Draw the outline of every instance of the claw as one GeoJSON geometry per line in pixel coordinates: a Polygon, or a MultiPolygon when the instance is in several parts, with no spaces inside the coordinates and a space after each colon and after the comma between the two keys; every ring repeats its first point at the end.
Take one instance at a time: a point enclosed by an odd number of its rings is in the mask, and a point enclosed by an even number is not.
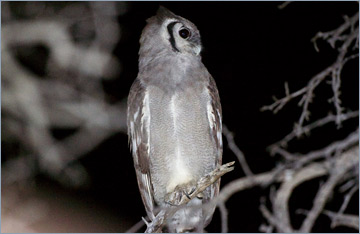
{"type": "Polygon", "coordinates": [[[191,187],[191,190],[189,192],[184,189],[183,192],[189,200],[190,199],[191,199],[190,195],[194,192],[196,188],[195,187],[191,187]]]}
{"type": "Polygon", "coordinates": [[[190,183],[188,184],[180,185],[176,186],[173,192],[168,193],[165,197],[165,203],[171,205],[171,206],[175,206],[179,204],[184,199],[182,199],[184,195],[190,200],[191,200],[191,195],[195,192],[196,188],[196,184],[192,183],[190,183]]]}
{"type": "Polygon", "coordinates": [[[201,200],[202,200],[204,196],[202,192],[201,192],[199,193],[198,193],[196,197],[201,200]]]}
{"type": "Polygon", "coordinates": [[[168,202],[165,198],[165,203],[171,206],[177,206],[175,204],[169,201],[168,202]]]}

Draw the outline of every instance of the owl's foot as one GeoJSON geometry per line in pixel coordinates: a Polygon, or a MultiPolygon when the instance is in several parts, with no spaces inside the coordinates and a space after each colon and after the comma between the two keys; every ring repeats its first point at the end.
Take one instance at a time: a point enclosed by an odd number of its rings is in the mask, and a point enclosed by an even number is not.
{"type": "MultiPolygon", "coordinates": [[[[168,193],[165,197],[165,202],[170,205],[173,206],[177,206],[183,200],[183,196],[186,196],[188,200],[192,199],[191,196],[195,191],[196,189],[196,183],[187,183],[189,184],[180,185],[176,186],[173,192],[168,193]]],[[[200,199],[202,199],[202,193],[200,193],[196,196],[200,199]]]]}

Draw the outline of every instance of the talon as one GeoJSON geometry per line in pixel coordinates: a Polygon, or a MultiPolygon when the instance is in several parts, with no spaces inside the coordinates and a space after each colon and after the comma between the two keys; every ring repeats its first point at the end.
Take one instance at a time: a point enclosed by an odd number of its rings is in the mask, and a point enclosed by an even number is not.
{"type": "Polygon", "coordinates": [[[196,188],[197,187],[192,187],[192,188],[189,194],[191,194],[195,192],[196,188]]]}
{"type": "Polygon", "coordinates": [[[187,197],[189,199],[191,199],[190,195],[194,193],[196,189],[196,188],[197,187],[193,186],[191,187],[189,192],[184,189],[183,192],[187,197]]]}
{"type": "Polygon", "coordinates": [[[183,191],[178,188],[177,188],[172,192],[168,193],[165,197],[165,203],[170,205],[171,206],[177,206],[180,201],[181,201],[181,196],[182,198],[183,191]]]}
{"type": "Polygon", "coordinates": [[[195,183],[188,183],[190,184],[183,185],[179,185],[175,187],[175,189],[167,194],[166,195],[164,199],[166,204],[170,205],[171,206],[176,206],[180,203],[182,202],[184,194],[190,201],[192,199],[191,194],[192,194],[196,191],[196,187],[197,188],[195,183]]]}
{"type": "MultiPolygon", "coordinates": [[[[184,192],[185,196],[190,200],[191,198],[189,194],[185,191],[184,192]]],[[[190,194],[191,194],[191,193],[190,192],[190,194]]]]}
{"type": "Polygon", "coordinates": [[[173,204],[173,203],[169,201],[165,201],[165,203],[171,206],[175,206],[175,204],[173,204]]]}

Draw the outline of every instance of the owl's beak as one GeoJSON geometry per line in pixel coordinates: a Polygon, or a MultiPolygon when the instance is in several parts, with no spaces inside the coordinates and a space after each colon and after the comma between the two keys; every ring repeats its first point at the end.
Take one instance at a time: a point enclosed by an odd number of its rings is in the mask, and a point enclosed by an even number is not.
{"type": "Polygon", "coordinates": [[[194,51],[197,56],[200,54],[202,47],[201,49],[201,45],[197,45],[193,47],[194,51]]]}

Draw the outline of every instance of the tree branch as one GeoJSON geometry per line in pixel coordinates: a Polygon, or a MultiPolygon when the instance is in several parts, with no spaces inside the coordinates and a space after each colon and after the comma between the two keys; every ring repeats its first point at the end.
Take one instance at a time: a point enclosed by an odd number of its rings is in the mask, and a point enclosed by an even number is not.
{"type": "Polygon", "coordinates": [[[338,226],[344,226],[352,228],[359,230],[359,216],[356,215],[344,214],[339,215],[338,213],[326,210],[325,210],[322,212],[328,216],[328,217],[332,219],[332,228],[334,228],[338,226]]]}
{"type": "Polygon", "coordinates": [[[252,176],[253,174],[249,166],[243,153],[235,143],[233,133],[228,129],[226,125],[223,125],[223,133],[227,140],[228,144],[228,146],[238,159],[239,162],[246,176],[252,176]]]}
{"type": "MultiPolygon", "coordinates": [[[[282,154],[277,150],[281,147],[286,148],[289,142],[299,136],[296,134],[300,134],[300,136],[304,134],[308,134],[314,129],[325,125],[329,123],[336,122],[339,117],[340,116],[336,115],[330,114],[325,117],[321,119],[315,121],[307,125],[303,126],[300,133],[295,132],[295,129],[278,142],[274,143],[268,147],[269,150],[271,155],[278,153],[282,154]]],[[[340,115],[341,121],[345,121],[359,116],[359,112],[358,110],[356,111],[351,111],[340,115]]]]}

